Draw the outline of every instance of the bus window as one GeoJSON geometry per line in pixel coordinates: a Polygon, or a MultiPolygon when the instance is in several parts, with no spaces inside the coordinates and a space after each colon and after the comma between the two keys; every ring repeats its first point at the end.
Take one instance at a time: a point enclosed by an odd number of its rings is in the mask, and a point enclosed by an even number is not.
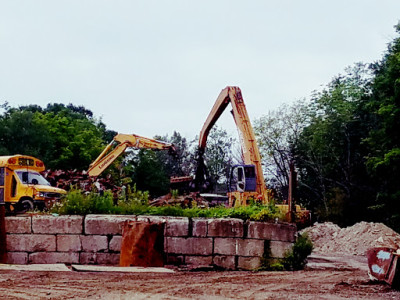
{"type": "Polygon", "coordinates": [[[11,197],[15,197],[16,196],[17,186],[17,182],[15,177],[13,174],[12,178],[11,187],[11,197]]]}

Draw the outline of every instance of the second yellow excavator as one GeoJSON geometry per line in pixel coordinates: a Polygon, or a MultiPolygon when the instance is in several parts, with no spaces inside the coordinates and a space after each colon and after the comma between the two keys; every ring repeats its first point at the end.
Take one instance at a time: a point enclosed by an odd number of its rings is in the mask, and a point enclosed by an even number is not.
{"type": "Polygon", "coordinates": [[[123,134],[119,133],[114,137],[112,142],[107,146],[90,166],[88,172],[89,176],[98,176],[106,169],[129,147],[139,149],[167,150],[172,153],[176,152],[175,148],[172,144],[157,140],[144,137],[134,134],[123,134]]]}
{"type": "MultiPolygon", "coordinates": [[[[233,86],[229,86],[221,91],[204,124],[200,133],[198,151],[198,162],[195,179],[195,186],[197,190],[200,190],[208,185],[207,171],[205,165],[203,156],[206,148],[208,134],[218,119],[229,104],[231,104],[233,117],[238,129],[242,152],[242,156],[243,164],[240,164],[232,166],[228,180],[228,193],[229,207],[247,205],[250,200],[260,201],[264,204],[268,204],[272,200],[271,192],[266,186],[263,173],[261,158],[255,135],[245,106],[240,88],[233,86]]],[[[309,211],[304,209],[297,205],[292,208],[287,205],[276,205],[282,213],[288,214],[290,209],[294,209],[297,216],[305,219],[309,219],[309,211]]]]}

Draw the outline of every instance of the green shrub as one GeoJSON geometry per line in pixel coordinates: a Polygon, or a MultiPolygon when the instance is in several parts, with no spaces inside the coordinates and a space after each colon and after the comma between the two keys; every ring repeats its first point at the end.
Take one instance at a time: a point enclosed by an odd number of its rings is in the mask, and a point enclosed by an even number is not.
{"type": "Polygon", "coordinates": [[[65,198],[51,209],[51,213],[84,215],[97,213],[106,214],[148,215],[172,216],[193,217],[218,218],[238,218],[243,220],[266,221],[273,221],[277,216],[276,209],[272,206],[264,206],[254,202],[250,205],[245,207],[240,207],[228,208],[221,206],[210,208],[201,208],[194,206],[191,208],[183,208],[179,205],[173,205],[157,207],[153,207],[148,205],[149,196],[148,192],[144,192],[137,190],[135,184],[132,189],[128,184],[127,187],[120,195],[117,207],[113,203],[113,197],[112,193],[108,191],[101,195],[95,192],[91,192],[86,194],[78,190],[72,190],[68,192],[65,198]]]}
{"type": "Polygon", "coordinates": [[[291,250],[287,252],[283,260],[283,264],[286,270],[300,270],[304,268],[307,263],[307,257],[311,254],[313,247],[312,241],[310,239],[307,234],[303,234],[298,237],[291,250]]]}
{"type": "Polygon", "coordinates": [[[280,259],[274,259],[270,258],[270,253],[266,253],[264,258],[262,258],[261,267],[256,270],[259,271],[273,271],[296,270],[303,270],[307,262],[307,257],[311,254],[313,247],[312,241],[310,239],[306,234],[301,234],[297,239],[290,250],[286,252],[284,258],[280,259]]]}

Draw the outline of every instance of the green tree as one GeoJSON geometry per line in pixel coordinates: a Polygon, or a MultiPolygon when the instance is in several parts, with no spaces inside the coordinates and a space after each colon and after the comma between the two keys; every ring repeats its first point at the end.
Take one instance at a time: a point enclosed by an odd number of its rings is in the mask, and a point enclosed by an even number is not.
{"type": "Polygon", "coordinates": [[[136,186],[138,190],[145,191],[149,191],[151,197],[156,197],[167,194],[169,191],[169,177],[165,171],[165,167],[158,157],[154,151],[146,149],[139,150],[137,155],[132,156],[133,174],[132,179],[136,186]]]}
{"type": "MultiPolygon", "coordinates": [[[[371,66],[374,74],[371,97],[369,102],[365,107],[371,112],[372,128],[366,140],[370,149],[367,164],[372,177],[377,184],[377,193],[376,200],[371,208],[373,214],[394,227],[398,230],[400,229],[400,183],[398,176],[400,169],[400,58],[400,37],[397,37],[389,44],[388,49],[382,60],[376,63],[371,66]]],[[[395,27],[398,34],[400,33],[400,23],[395,27]]]]}
{"type": "Polygon", "coordinates": [[[325,90],[314,95],[310,109],[311,115],[310,124],[305,127],[298,140],[295,153],[296,164],[299,168],[300,178],[299,184],[302,195],[310,201],[310,206],[316,208],[320,216],[344,225],[351,223],[366,217],[366,208],[371,200],[371,185],[365,167],[365,158],[367,151],[363,141],[368,131],[368,123],[364,122],[367,117],[363,108],[368,99],[370,77],[366,66],[362,64],[356,64],[353,68],[349,68],[344,76],[339,76],[332,81],[325,90]]]}
{"type": "Polygon", "coordinates": [[[234,147],[236,140],[232,136],[228,134],[226,130],[222,129],[215,125],[210,131],[207,141],[207,146],[205,150],[204,157],[207,167],[209,174],[210,179],[214,186],[214,190],[217,191],[221,189],[226,189],[226,185],[229,174],[230,169],[234,162],[234,147]]]}
{"type": "Polygon", "coordinates": [[[104,146],[104,138],[108,133],[103,123],[93,118],[92,112],[81,106],[78,107],[71,104],[67,106],[60,104],[50,104],[44,109],[36,105],[25,106],[17,108],[12,108],[6,105],[2,105],[5,111],[0,117],[0,129],[2,133],[0,140],[0,155],[6,155],[19,153],[34,156],[43,160],[48,168],[65,169],[87,169],[90,163],[100,152],[104,146]]]}
{"type": "Polygon", "coordinates": [[[307,103],[303,100],[299,100],[290,105],[285,104],[254,121],[254,129],[262,160],[265,178],[267,182],[267,186],[275,190],[277,198],[287,199],[289,180],[289,164],[293,157],[293,148],[298,142],[299,137],[303,129],[308,123],[309,118],[308,113],[308,108],[307,103]]]}
{"type": "Polygon", "coordinates": [[[191,145],[192,143],[188,142],[186,138],[179,133],[175,131],[170,138],[168,135],[162,137],[157,135],[155,138],[157,140],[164,141],[170,143],[174,145],[176,152],[174,153],[170,153],[165,151],[161,151],[155,152],[163,164],[165,170],[169,176],[187,176],[192,173],[193,167],[194,156],[191,145]]]}

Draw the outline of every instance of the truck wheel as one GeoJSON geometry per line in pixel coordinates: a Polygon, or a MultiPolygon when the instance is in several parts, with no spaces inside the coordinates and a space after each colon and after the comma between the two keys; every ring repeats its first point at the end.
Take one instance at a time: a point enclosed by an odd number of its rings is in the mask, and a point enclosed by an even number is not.
{"type": "Polygon", "coordinates": [[[19,212],[25,213],[26,212],[34,209],[34,205],[32,200],[28,199],[24,199],[20,201],[19,206],[19,212]]]}

